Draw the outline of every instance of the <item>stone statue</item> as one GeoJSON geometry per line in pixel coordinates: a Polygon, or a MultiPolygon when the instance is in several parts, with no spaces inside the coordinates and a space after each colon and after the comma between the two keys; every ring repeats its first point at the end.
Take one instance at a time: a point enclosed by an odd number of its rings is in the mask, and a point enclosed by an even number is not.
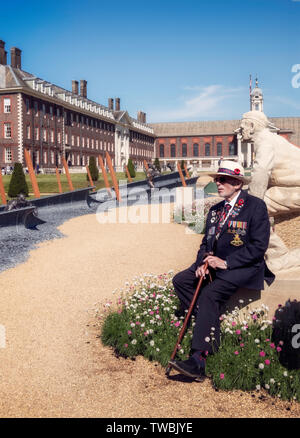
{"type": "MultiPolygon", "coordinates": [[[[251,183],[249,185],[249,193],[265,200],[271,218],[289,213],[300,212],[300,149],[281,136],[275,133],[270,131],[270,124],[264,113],[260,111],[249,111],[243,115],[240,127],[240,131],[243,141],[254,143],[254,163],[251,183]]],[[[300,266],[300,248],[289,251],[284,243],[275,232],[272,227],[269,246],[266,256],[267,263],[271,270],[276,271],[300,266]]]]}

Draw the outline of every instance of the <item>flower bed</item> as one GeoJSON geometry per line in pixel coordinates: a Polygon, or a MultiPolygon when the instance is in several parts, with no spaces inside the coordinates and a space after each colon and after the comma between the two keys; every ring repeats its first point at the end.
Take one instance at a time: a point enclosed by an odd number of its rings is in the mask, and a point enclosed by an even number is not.
{"type": "MultiPolygon", "coordinates": [[[[251,303],[241,310],[237,306],[232,312],[221,315],[221,344],[218,352],[207,358],[207,374],[212,380],[215,387],[225,390],[239,389],[247,391],[265,389],[272,395],[280,397],[285,400],[295,400],[300,401],[300,370],[288,370],[279,363],[279,353],[283,346],[281,340],[276,346],[272,340],[272,321],[268,320],[268,307],[263,305],[257,309],[251,309],[251,303]]],[[[179,305],[172,283],[172,272],[167,273],[157,276],[150,274],[144,274],[141,278],[136,278],[133,285],[127,284],[127,288],[118,298],[115,304],[107,303],[105,307],[104,320],[101,336],[103,344],[112,346],[119,355],[132,358],[141,355],[150,360],[158,361],[162,366],[166,366],[171,355],[183,323],[183,317],[178,318],[173,314],[179,305]]],[[[189,355],[193,329],[195,322],[193,316],[190,325],[179,349],[177,358],[184,361],[189,355]]],[[[210,336],[213,341],[214,327],[210,336]]]]}

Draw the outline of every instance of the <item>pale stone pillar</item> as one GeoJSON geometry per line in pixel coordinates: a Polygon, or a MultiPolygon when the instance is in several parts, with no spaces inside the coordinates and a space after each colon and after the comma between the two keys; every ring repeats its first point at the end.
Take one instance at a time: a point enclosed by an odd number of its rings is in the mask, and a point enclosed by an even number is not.
{"type": "Polygon", "coordinates": [[[238,135],[237,138],[238,142],[237,145],[238,161],[239,163],[243,163],[243,159],[241,147],[241,135],[238,135]]]}
{"type": "Polygon", "coordinates": [[[252,149],[251,147],[251,143],[247,143],[247,167],[250,167],[251,165],[252,154],[251,149],[252,149]]]}

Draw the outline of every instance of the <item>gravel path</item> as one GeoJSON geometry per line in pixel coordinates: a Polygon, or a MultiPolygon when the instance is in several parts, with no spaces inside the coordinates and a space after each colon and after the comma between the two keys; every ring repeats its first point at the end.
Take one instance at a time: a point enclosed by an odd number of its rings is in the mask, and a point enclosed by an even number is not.
{"type": "Polygon", "coordinates": [[[60,226],[57,238],[63,234],[64,238],[44,241],[33,251],[25,262],[0,274],[0,322],[6,328],[6,348],[0,348],[1,371],[0,376],[0,417],[7,417],[300,417],[300,405],[272,399],[263,393],[217,392],[213,390],[209,380],[202,383],[190,382],[180,379],[167,380],[161,367],[140,357],[134,361],[116,358],[112,350],[102,346],[99,337],[99,322],[95,317],[95,310],[111,298],[113,289],[121,287],[139,273],[150,272],[158,274],[172,269],[176,272],[193,262],[200,240],[199,235],[187,234],[184,226],[172,223],[160,224],[99,224],[94,214],[72,219],[60,226]]]}

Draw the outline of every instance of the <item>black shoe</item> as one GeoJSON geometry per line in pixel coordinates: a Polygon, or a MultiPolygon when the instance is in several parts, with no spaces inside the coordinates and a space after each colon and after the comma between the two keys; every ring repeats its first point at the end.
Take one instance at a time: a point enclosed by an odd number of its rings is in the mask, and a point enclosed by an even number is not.
{"type": "Polygon", "coordinates": [[[196,359],[192,358],[191,356],[188,360],[184,361],[182,361],[170,360],[169,363],[172,367],[181,373],[189,377],[195,378],[198,381],[203,381],[205,378],[205,368],[197,363],[196,359]]]}

